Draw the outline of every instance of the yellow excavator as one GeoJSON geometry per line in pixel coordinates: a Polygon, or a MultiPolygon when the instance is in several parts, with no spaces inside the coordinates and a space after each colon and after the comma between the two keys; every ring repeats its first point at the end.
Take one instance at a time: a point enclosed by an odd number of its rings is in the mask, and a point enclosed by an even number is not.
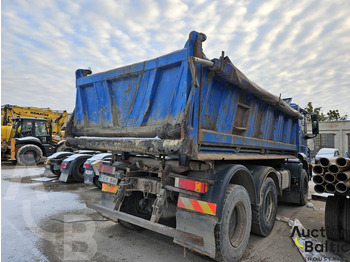
{"type": "Polygon", "coordinates": [[[59,148],[66,149],[64,143],[64,126],[67,116],[67,111],[54,111],[49,108],[23,107],[12,105],[5,105],[1,107],[1,147],[2,159],[16,160],[19,165],[33,165],[38,164],[43,156],[48,156],[59,150],[59,148]]]}
{"type": "Polygon", "coordinates": [[[52,126],[52,134],[55,136],[64,136],[64,134],[60,133],[66,121],[67,113],[66,111],[55,111],[48,108],[24,107],[13,105],[7,104],[1,107],[1,138],[2,142],[5,138],[8,141],[14,118],[19,117],[26,117],[43,118],[50,122],[52,126]]]}

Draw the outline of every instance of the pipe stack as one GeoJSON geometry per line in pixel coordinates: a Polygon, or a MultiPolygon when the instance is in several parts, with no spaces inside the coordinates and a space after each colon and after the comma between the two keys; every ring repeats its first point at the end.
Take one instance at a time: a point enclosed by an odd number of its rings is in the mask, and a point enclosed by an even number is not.
{"type": "Polygon", "coordinates": [[[334,160],[326,158],[321,158],[318,165],[313,166],[313,172],[316,175],[313,177],[313,181],[316,185],[315,184],[314,190],[318,193],[325,193],[323,192],[332,193],[346,193],[350,187],[350,158],[339,157],[334,160]]]}

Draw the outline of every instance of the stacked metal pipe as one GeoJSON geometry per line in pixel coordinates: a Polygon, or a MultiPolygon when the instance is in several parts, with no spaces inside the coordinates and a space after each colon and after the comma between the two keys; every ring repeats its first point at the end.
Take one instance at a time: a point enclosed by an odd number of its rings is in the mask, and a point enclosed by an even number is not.
{"type": "Polygon", "coordinates": [[[314,190],[318,193],[325,193],[323,192],[332,193],[346,193],[350,187],[350,158],[339,157],[335,159],[321,158],[318,165],[313,166],[313,173],[315,174],[313,177],[313,182],[315,183],[314,190]]]}

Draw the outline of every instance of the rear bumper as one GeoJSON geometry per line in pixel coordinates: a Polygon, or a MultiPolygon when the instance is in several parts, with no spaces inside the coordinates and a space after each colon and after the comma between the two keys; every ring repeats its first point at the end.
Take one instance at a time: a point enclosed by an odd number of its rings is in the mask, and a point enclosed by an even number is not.
{"type": "Polygon", "coordinates": [[[98,204],[92,203],[87,203],[87,207],[96,211],[106,218],[115,222],[117,222],[119,219],[130,223],[156,232],[165,235],[169,236],[173,238],[181,240],[183,242],[192,243],[192,245],[200,246],[204,246],[204,241],[203,237],[192,234],[187,232],[181,231],[171,227],[156,223],[134,216],[125,213],[120,211],[110,209],[98,204]]]}
{"type": "Polygon", "coordinates": [[[175,154],[183,154],[182,149],[183,149],[181,140],[164,139],[154,138],[146,139],[148,138],[131,138],[129,139],[125,138],[121,138],[93,137],[81,137],[77,138],[67,138],[66,145],[71,147],[80,149],[84,149],[88,148],[94,150],[128,152],[142,153],[153,154],[166,154],[170,155],[175,154]]]}

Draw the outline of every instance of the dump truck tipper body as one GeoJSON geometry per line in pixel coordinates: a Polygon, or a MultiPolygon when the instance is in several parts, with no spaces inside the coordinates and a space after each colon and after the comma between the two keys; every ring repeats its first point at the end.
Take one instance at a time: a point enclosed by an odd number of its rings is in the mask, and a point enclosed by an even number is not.
{"type": "MultiPolygon", "coordinates": [[[[223,55],[218,59],[208,60],[202,50],[202,43],[207,39],[203,33],[191,32],[184,48],[159,58],[95,74],[83,69],[76,71],[76,105],[74,114],[67,126],[67,145],[80,149],[88,149],[114,152],[110,166],[101,166],[102,181],[114,186],[114,208],[110,209],[92,203],[88,206],[112,218],[150,229],[174,237],[174,242],[220,260],[238,259],[242,256],[249,238],[250,231],[265,236],[272,230],[277,206],[277,198],[305,205],[310,164],[307,154],[299,151],[305,147],[307,136],[302,120],[306,111],[293,109],[290,105],[279,97],[271,94],[251,81],[233,65],[229,58],[223,55]],[[176,227],[166,227],[161,224],[162,216],[174,203],[175,207],[176,227]],[[231,222],[234,212],[239,222],[233,227],[231,222]],[[104,181],[105,176],[111,177],[104,181]]],[[[312,117],[314,123],[313,136],[317,134],[317,120],[312,117]]]]}
{"type": "Polygon", "coordinates": [[[75,146],[99,149],[106,149],[144,153],[185,155],[191,158],[207,160],[222,159],[244,159],[253,154],[255,158],[278,157],[283,158],[297,156],[297,148],[300,143],[298,133],[300,114],[287,105],[284,101],[262,89],[246,78],[230,61],[227,57],[221,61],[223,69],[215,71],[192,60],[194,55],[204,58],[201,47],[204,36],[192,32],[190,38],[183,49],[159,58],[106,72],[83,77],[84,71],[79,69],[76,74],[77,95],[71,135],[81,137],[79,142],[71,141],[75,146]],[[119,139],[132,136],[135,139],[119,139]],[[104,139],[106,137],[118,139],[104,139]]]}

